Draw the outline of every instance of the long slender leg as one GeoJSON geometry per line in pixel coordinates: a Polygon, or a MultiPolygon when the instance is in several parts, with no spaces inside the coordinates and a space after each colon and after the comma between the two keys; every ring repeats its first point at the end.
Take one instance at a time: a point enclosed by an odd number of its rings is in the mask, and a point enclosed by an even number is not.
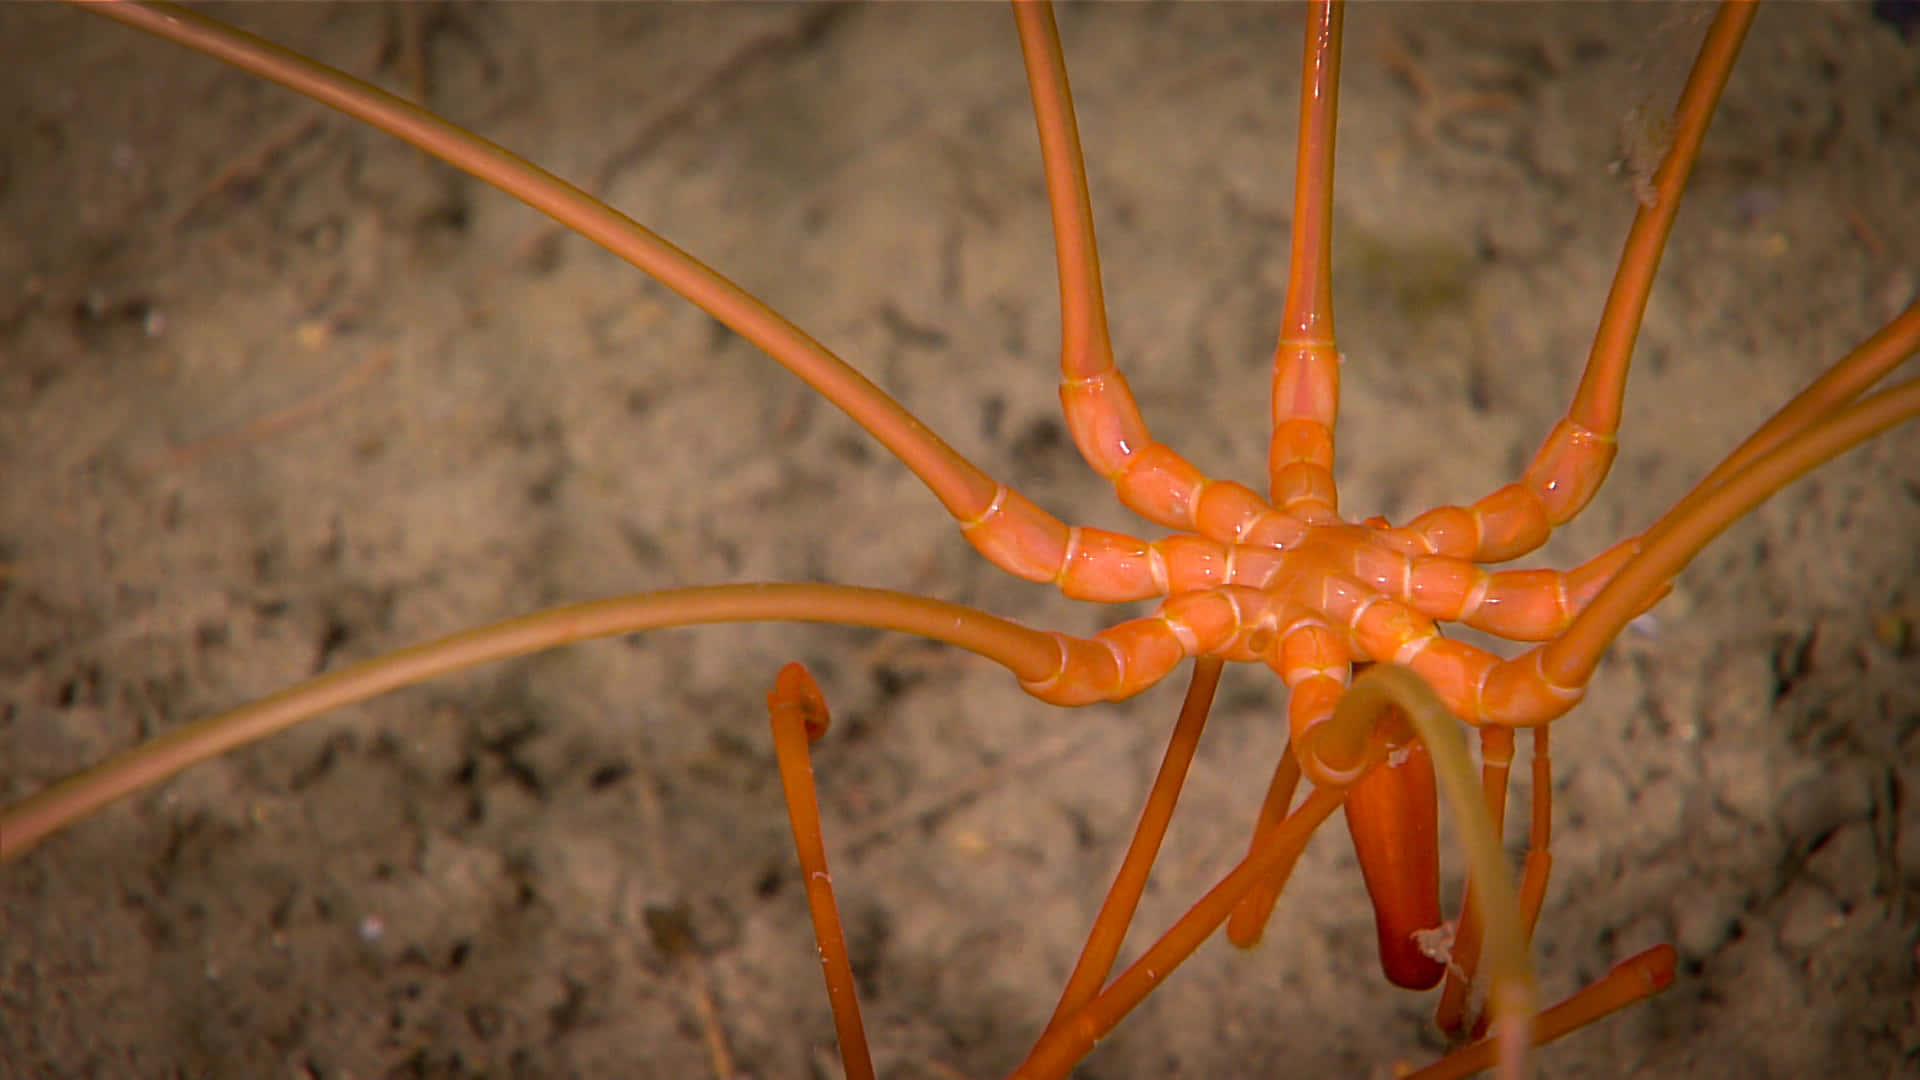
{"type": "Polygon", "coordinates": [[[1336,3],[1320,2],[1311,6],[1305,35],[1288,282],[1278,347],[1275,352],[1271,407],[1273,426],[1269,452],[1270,499],[1275,506],[1315,523],[1337,519],[1337,496],[1331,472],[1334,451],[1333,430],[1339,399],[1339,360],[1334,337],[1330,273],[1334,148],[1344,8],[1336,3]]]}
{"type": "Polygon", "coordinates": [[[1549,746],[1549,727],[1531,729],[1531,806],[1528,849],[1523,869],[1520,890],[1522,913],[1527,939],[1531,939],[1544,899],[1551,872],[1552,767],[1549,746]]]}
{"type": "Polygon", "coordinates": [[[1049,1031],[1095,996],[1111,970],[1133,918],[1192,761],[1224,668],[1224,660],[1207,656],[1196,661],[1189,687],[1161,766],[1156,775],[1129,848],[1047,1027],[1049,1031]]]}
{"type": "Polygon", "coordinates": [[[1152,437],[1126,379],[1114,365],[1084,161],[1059,34],[1050,5],[1042,0],[1014,0],[1014,11],[1031,92],[1054,231],[1062,323],[1061,396],[1066,422],[1085,461],[1113,485],[1122,504],[1149,520],[1167,527],[1195,531],[1222,541],[1242,538],[1275,513],[1265,500],[1241,484],[1210,480],[1177,452],[1152,437]]]}
{"type": "Polygon", "coordinates": [[[1803,390],[1707,475],[1668,515],[1679,514],[1757,457],[1853,401],[1911,355],[1920,339],[1920,301],[1915,302],[1803,390]]]}
{"type": "MultiPolygon", "coordinates": [[[[1289,864],[1258,883],[1235,908],[1228,921],[1227,936],[1238,947],[1251,948],[1259,944],[1292,868],[1289,864]]],[[[1300,765],[1289,740],[1276,767],[1256,823],[1250,843],[1250,853],[1268,841],[1287,816],[1301,775],[1300,765]]]]}
{"type": "MultiPolygon", "coordinates": [[[[1503,679],[1500,695],[1537,696],[1538,690],[1585,685],[1606,648],[1643,605],[1647,596],[1677,574],[1706,545],[1762,501],[1818,465],[1880,433],[1920,415],[1920,379],[1912,379],[1869,396],[1814,423],[1753,460],[1711,489],[1673,509],[1650,529],[1641,551],[1601,590],[1562,635],[1511,660],[1508,672],[1493,671],[1503,679]]],[[[1487,702],[1489,714],[1505,724],[1507,708],[1523,714],[1517,700],[1503,703],[1487,702]]],[[[1910,352],[1920,345],[1920,320],[1915,320],[1904,348],[1910,352]]]]}
{"type": "Polygon", "coordinates": [[[1726,0],[1708,32],[1676,109],[1673,144],[1654,177],[1655,201],[1637,212],[1605,306],[1584,374],[1565,416],[1555,427],[1520,478],[1468,507],[1442,506],[1417,517],[1405,527],[1436,552],[1470,558],[1477,562],[1496,562],[1518,557],[1541,546],[1554,528],[1578,515],[1601,485],[1613,459],[1630,360],[1655,275],[1683,193],[1712,116],[1756,9],[1751,0],[1726,0]]]}
{"type": "MultiPolygon", "coordinates": [[[[570,184],[499,147],[378,88],[198,14],[164,3],[87,4],[88,9],[169,39],[305,95],[409,142],[540,210],[652,276],[747,339],[846,412],[918,476],[960,524],[966,539],[997,565],[1028,580],[1084,583],[1090,599],[1142,598],[1156,594],[1150,575],[1139,572],[1144,543],[1122,534],[1071,528],[973,465],[872,382],[794,324],[685,251],[570,184]]],[[[1241,515],[1248,528],[1266,512],[1263,503],[1241,515]]],[[[1216,514],[1240,513],[1233,499],[1219,499],[1216,514]]]]}
{"type": "Polygon", "coordinates": [[[1014,1077],[1035,1078],[1063,1076],[1092,1049],[1096,1042],[1114,1027],[1217,929],[1248,890],[1281,865],[1297,858],[1312,835],[1340,804],[1341,792],[1317,787],[1286,820],[1266,848],[1242,861],[1096,997],[1042,1037],[1014,1077]]]}
{"type": "MultiPolygon", "coordinates": [[[[1273,428],[1269,451],[1270,498],[1274,505],[1310,523],[1337,523],[1338,496],[1332,473],[1339,394],[1339,363],[1332,306],[1331,267],[1332,202],[1344,7],[1331,1],[1310,6],[1304,37],[1288,283],[1274,363],[1271,402],[1273,428]]],[[[1407,986],[1433,986],[1443,971],[1416,948],[1410,931],[1428,929],[1439,922],[1434,779],[1422,751],[1409,751],[1406,760],[1375,772],[1348,793],[1348,822],[1376,910],[1383,968],[1393,982],[1407,986]]],[[[1305,751],[1312,734],[1298,725],[1298,710],[1295,714],[1294,743],[1305,751]]]]}

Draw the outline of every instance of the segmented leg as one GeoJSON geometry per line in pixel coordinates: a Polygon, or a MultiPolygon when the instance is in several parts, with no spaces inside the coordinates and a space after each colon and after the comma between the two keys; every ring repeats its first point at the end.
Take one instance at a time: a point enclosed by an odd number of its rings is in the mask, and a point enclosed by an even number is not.
{"type": "Polygon", "coordinates": [[[1231,481],[1213,481],[1166,444],[1154,439],[1123,374],[1114,365],[1082,152],[1064,60],[1050,6],[1036,3],[1015,3],[1014,10],[1034,107],[1054,228],[1062,320],[1061,401],[1067,426],[1086,463],[1113,485],[1121,503],[1151,522],[1226,542],[1243,540],[1283,547],[1302,532],[1304,523],[1275,509],[1251,489],[1231,481]]]}
{"type": "Polygon", "coordinates": [[[1675,112],[1671,146],[1654,176],[1655,199],[1636,214],[1603,311],[1588,362],[1566,415],[1553,429],[1519,481],[1499,489],[1469,507],[1442,506],[1418,516],[1405,527],[1432,551],[1484,562],[1506,561],[1537,549],[1556,527],[1576,517],[1598,490],[1612,464],[1631,355],[1661,258],[1689,177],[1736,56],[1756,11],[1753,3],[1724,3],[1707,35],[1675,112]]]}
{"type": "Polygon", "coordinates": [[[1299,132],[1286,300],[1274,359],[1271,398],[1272,431],[1268,463],[1271,502],[1310,523],[1337,522],[1337,493],[1331,472],[1334,453],[1333,427],[1339,403],[1339,359],[1334,337],[1331,290],[1331,243],[1334,150],[1344,8],[1337,4],[1316,4],[1310,11],[1303,50],[1299,132]]]}

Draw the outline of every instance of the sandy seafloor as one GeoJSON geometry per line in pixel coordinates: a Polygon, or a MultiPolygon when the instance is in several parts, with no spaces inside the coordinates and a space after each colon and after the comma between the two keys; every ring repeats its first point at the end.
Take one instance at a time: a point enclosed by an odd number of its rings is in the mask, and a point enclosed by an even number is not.
{"type": "MultiPolygon", "coordinates": [[[[156,733],[361,657],[551,604],[693,583],[815,579],[917,591],[1083,634],[1128,614],[1076,604],[985,565],[915,478],[795,378],[636,271],[389,139],[203,59],[72,10],[13,3],[0,20],[0,798],[9,801],[156,733]]],[[[0,1074],[22,1077],[712,1076],[716,1037],[739,1077],[831,1076],[832,1030],[781,807],[761,702],[782,661],[809,662],[839,717],[816,762],[874,1049],[886,1077],[990,1077],[1014,1066],[1044,1021],[1127,834],[1181,693],[1176,679],[1123,706],[1055,711],[969,655],[863,631],[762,626],[659,633],[492,666],[340,712],[117,805],[0,872],[0,1074]]],[[[1558,998],[1658,940],[1680,948],[1681,977],[1668,993],[1542,1054],[1542,1075],[1562,1077],[1920,1077],[1915,944],[1920,882],[1920,425],[1907,425],[1788,489],[1715,543],[1608,657],[1584,706],[1555,726],[1555,877],[1534,951],[1545,997],[1558,998]]],[[[1074,522],[1138,528],[1078,459],[1058,420],[1056,291],[1036,147],[1010,19],[999,7],[499,6],[421,9],[424,70],[411,64],[397,8],[358,4],[223,8],[256,30],[404,92],[425,84],[434,107],[607,198],[725,271],[843,354],[977,463],[1074,522]]],[[[1432,504],[1474,499],[1513,477],[1569,400],[1634,203],[1631,151],[1676,87],[1704,18],[1699,8],[1361,6],[1348,19],[1334,280],[1345,371],[1338,477],[1348,512],[1404,519],[1432,504]]],[[[1790,395],[1906,304],[1920,283],[1920,53],[1854,3],[1766,9],[1710,136],[1647,318],[1611,483],[1530,565],[1570,566],[1647,524],[1790,395]]],[[[1300,12],[1230,5],[1069,10],[1062,20],[1081,110],[1119,355],[1157,432],[1214,474],[1260,483],[1268,370],[1285,273],[1300,12]]],[[[1267,944],[1251,955],[1211,943],[1084,1064],[1084,1077],[1384,1076],[1437,1054],[1428,998],[1386,987],[1345,832],[1333,827],[1309,849],[1267,944]]],[[[1231,671],[1141,922],[1162,927],[1235,861],[1283,735],[1281,690],[1266,670],[1231,671]]]]}

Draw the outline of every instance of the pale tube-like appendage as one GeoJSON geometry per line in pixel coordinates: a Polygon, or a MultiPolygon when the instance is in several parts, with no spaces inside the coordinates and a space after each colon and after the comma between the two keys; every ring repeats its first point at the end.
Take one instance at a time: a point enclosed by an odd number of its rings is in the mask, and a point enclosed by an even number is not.
{"type": "Polygon", "coordinates": [[[1490,985],[1490,1004],[1499,1051],[1499,1076],[1511,1080],[1524,1074],[1534,1011],[1533,975],[1521,926],[1519,898],[1502,847],[1480,793],[1479,782],[1458,723],[1434,690],[1410,668],[1378,663],[1357,675],[1326,725],[1369,732],[1381,711],[1390,706],[1403,710],[1430,753],[1441,792],[1458,820],[1475,895],[1479,898],[1484,928],[1486,963],[1482,970],[1490,985]]]}

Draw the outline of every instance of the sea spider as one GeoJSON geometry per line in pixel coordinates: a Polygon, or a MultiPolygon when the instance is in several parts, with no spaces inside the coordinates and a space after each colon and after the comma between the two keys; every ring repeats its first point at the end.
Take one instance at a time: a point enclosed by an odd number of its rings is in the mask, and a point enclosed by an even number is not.
{"type": "MultiPolygon", "coordinates": [[[[51,432],[70,465],[20,469],[10,592],[20,666],[7,738],[11,798],[162,725],[280,686],[320,665],[543,603],[684,580],[812,576],[923,588],[1060,629],[1093,630],[1102,613],[1063,613],[979,566],[920,492],[747,349],[698,350],[705,324],[575,246],[504,272],[500,254],[531,225],[423,181],[411,157],[338,124],[250,203],[248,185],[214,194],[222,250],[195,252],[196,214],[147,226],[163,254],[45,276],[23,322],[28,437],[51,432]],[[348,348],[401,354],[333,426],[168,474],[165,450],[268,410],[263,371],[303,355],[324,386],[348,348]],[[232,291],[249,290],[277,328],[240,347],[232,291]],[[224,288],[218,306],[182,292],[199,258],[224,288]],[[361,207],[314,202],[323,160],[361,207]],[[471,242],[485,266],[448,272],[440,257],[471,242]],[[576,363],[595,343],[616,353],[597,373],[576,363]],[[437,309],[455,329],[403,338],[437,309]],[[764,455],[733,441],[755,426],[771,432],[764,455]],[[824,504],[825,522],[767,530],[824,504]]],[[[749,945],[797,940],[754,699],[780,658],[797,653],[839,672],[828,693],[869,735],[821,766],[850,825],[1035,740],[1036,715],[996,672],[980,679],[851,632],[650,635],[636,649],[588,648],[385,703],[181,779],[138,817],[121,811],[8,874],[10,937],[8,1031],[50,1063],[100,1041],[99,1015],[160,978],[170,987],[115,1061],[370,1069],[526,1052],[554,1068],[612,1067],[627,1052],[665,1072],[702,1054],[649,999],[721,1002],[719,1026],[764,1073],[792,1073],[823,1017],[813,985],[804,949],[770,960],[749,945]],[[744,832],[749,851],[715,874],[713,845],[744,832]],[[381,802],[369,788],[419,786],[416,801],[381,802]],[[206,1031],[199,1046],[162,1040],[183,1021],[206,1031]],[[631,701],[684,720],[635,724],[631,701]]],[[[1016,68],[986,79],[976,106],[919,111],[895,89],[910,76],[951,95],[1005,18],[949,13],[909,49],[895,14],[801,18],[733,76],[740,127],[666,117],[621,202],[732,272],[862,365],[991,470],[1073,521],[1120,525],[1051,427],[1051,279],[1016,68]],[[736,166],[717,191],[670,183],[687,161],[736,166]],[[833,301],[839,255],[883,284],[833,301]],[[837,126],[864,107],[885,115],[856,136],[837,126]],[[1020,209],[996,200],[1009,174],[1026,177],[1020,209]],[[825,193],[852,183],[876,195],[844,207],[825,193]],[[834,118],[803,138],[786,135],[806,115],[834,118]],[[943,230],[930,207],[967,208],[943,230]]],[[[1485,46],[1491,68],[1517,65],[1521,122],[1449,117],[1439,145],[1381,154],[1349,86],[1343,145],[1380,176],[1341,175],[1355,258],[1387,279],[1343,301],[1345,501],[1391,514],[1475,496],[1509,478],[1563,404],[1620,227],[1547,207],[1612,183],[1591,168],[1615,103],[1585,89],[1593,41],[1558,55],[1485,46]],[[1517,182],[1468,222],[1434,222],[1439,193],[1517,182]],[[1472,452],[1436,454],[1433,442],[1470,433],[1472,452]],[[1501,145],[1516,130],[1548,145],[1501,145]]],[[[1684,677],[1616,667],[1556,743],[1567,784],[1598,828],[1566,834],[1541,956],[1565,990],[1610,958],[1606,940],[1554,941],[1560,908],[1625,919],[1698,879],[1701,859],[1676,858],[1649,878],[1631,860],[1770,808],[1735,762],[1794,772],[1740,738],[1677,754],[1701,779],[1646,773],[1651,739],[1689,748],[1709,723],[1768,728],[1767,701],[1851,666],[1888,681],[1873,648],[1900,660],[1911,562],[1874,541],[1913,533],[1912,506],[1882,501],[1912,474],[1909,430],[1758,515],[1767,538],[1855,553],[1803,581],[1749,543],[1695,567],[1690,632],[1669,618],[1640,664],[1702,662],[1684,677]],[[1817,635],[1764,626],[1729,597],[1772,587],[1806,610],[1891,615],[1883,645],[1843,621],[1817,635]],[[1727,823],[1691,803],[1696,787],[1739,802],[1727,823]],[[1604,718],[1655,686],[1653,717],[1604,718]]],[[[1121,359],[1165,436],[1222,474],[1258,477],[1266,438],[1259,382],[1272,335],[1291,135],[1258,129],[1297,74],[1252,11],[1211,16],[1184,60],[1151,21],[1130,38],[1090,13],[1079,34],[1122,78],[1081,97],[1103,230],[1121,359]],[[1156,146],[1201,154],[1201,176],[1177,182],[1156,146]],[[1130,188],[1118,155],[1103,178],[1101,141],[1152,166],[1130,188]],[[1209,406],[1196,435],[1169,419],[1189,400],[1209,406]],[[1218,191],[1189,221],[1159,217],[1218,191]],[[1208,104],[1234,121],[1196,124],[1208,104]]],[[[1050,991],[1032,963],[1050,921],[1078,935],[1172,698],[1164,692],[1131,710],[1102,710],[1097,734],[1031,780],[993,786],[867,841],[886,853],[844,864],[897,1055],[1004,1068],[1050,991]]],[[[1663,286],[1693,301],[1650,326],[1626,431],[1620,466],[1651,492],[1600,507],[1546,553],[1562,566],[1643,524],[1788,394],[1868,330],[1911,227],[1911,187],[1808,191],[1730,152],[1690,201],[1663,286]],[[1688,262],[1787,260],[1807,246],[1838,267],[1772,305],[1685,274],[1688,262]],[[1767,197],[1838,207],[1851,194],[1880,255],[1835,212],[1771,229],[1767,197]],[[1742,413],[1721,398],[1729,369],[1779,384],[1742,413]],[[1739,359],[1762,351],[1784,367],[1763,375],[1739,359]]],[[[1395,1057],[1403,1031],[1330,1003],[1319,973],[1370,967],[1356,889],[1322,862],[1303,869],[1267,954],[1181,975],[1204,1020],[1170,1006],[1102,1051],[1143,1071],[1248,1068],[1281,1051],[1305,1073],[1395,1057]]],[[[1229,862],[1257,775],[1279,753],[1277,700],[1256,688],[1215,724],[1217,785],[1193,788],[1155,924],[1229,862]]],[[[1777,917],[1806,950],[1831,914],[1747,884],[1696,927],[1694,903],[1620,937],[1676,936],[1708,967],[1738,954],[1737,941],[1777,917]]],[[[1653,1060],[1765,1058],[1781,1073],[1836,1048],[1878,1062],[1871,992],[1832,1047],[1752,1037],[1712,997],[1743,992],[1734,978],[1694,1005],[1721,1020],[1653,1060]]],[[[108,195],[164,191],[184,207],[228,155],[166,160],[138,147],[85,160],[108,195]]],[[[215,129],[279,96],[115,39],[137,75],[176,69],[215,129]]],[[[1825,19],[1781,28],[1770,59],[1869,72],[1888,62],[1825,19]]],[[[1772,851],[1879,841],[1873,804],[1818,812],[1772,851]]],[[[600,82],[573,108],[544,98],[511,144],[539,158],[562,117],[621,111],[600,82]]],[[[1835,901],[1852,953],[1886,956],[1874,882],[1835,901]]],[[[1721,143],[1797,121],[1766,83],[1715,127],[1721,143]]],[[[65,109],[171,106],[172,88],[101,83],[65,109]]],[[[460,78],[531,61],[482,47],[500,35],[452,39],[460,78]]],[[[625,130],[574,145],[583,173],[647,133],[625,130]]],[[[1813,790],[1875,789],[1891,753],[1854,785],[1823,776],[1813,790]]],[[[1853,695],[1888,719],[1907,714],[1890,691],[1853,695]]],[[[1707,873],[1737,879],[1752,863],[1708,858],[1707,873]]],[[[1791,138],[1758,159],[1799,161],[1791,138]]],[[[669,30],[648,53],[680,61],[669,30]]]]}

